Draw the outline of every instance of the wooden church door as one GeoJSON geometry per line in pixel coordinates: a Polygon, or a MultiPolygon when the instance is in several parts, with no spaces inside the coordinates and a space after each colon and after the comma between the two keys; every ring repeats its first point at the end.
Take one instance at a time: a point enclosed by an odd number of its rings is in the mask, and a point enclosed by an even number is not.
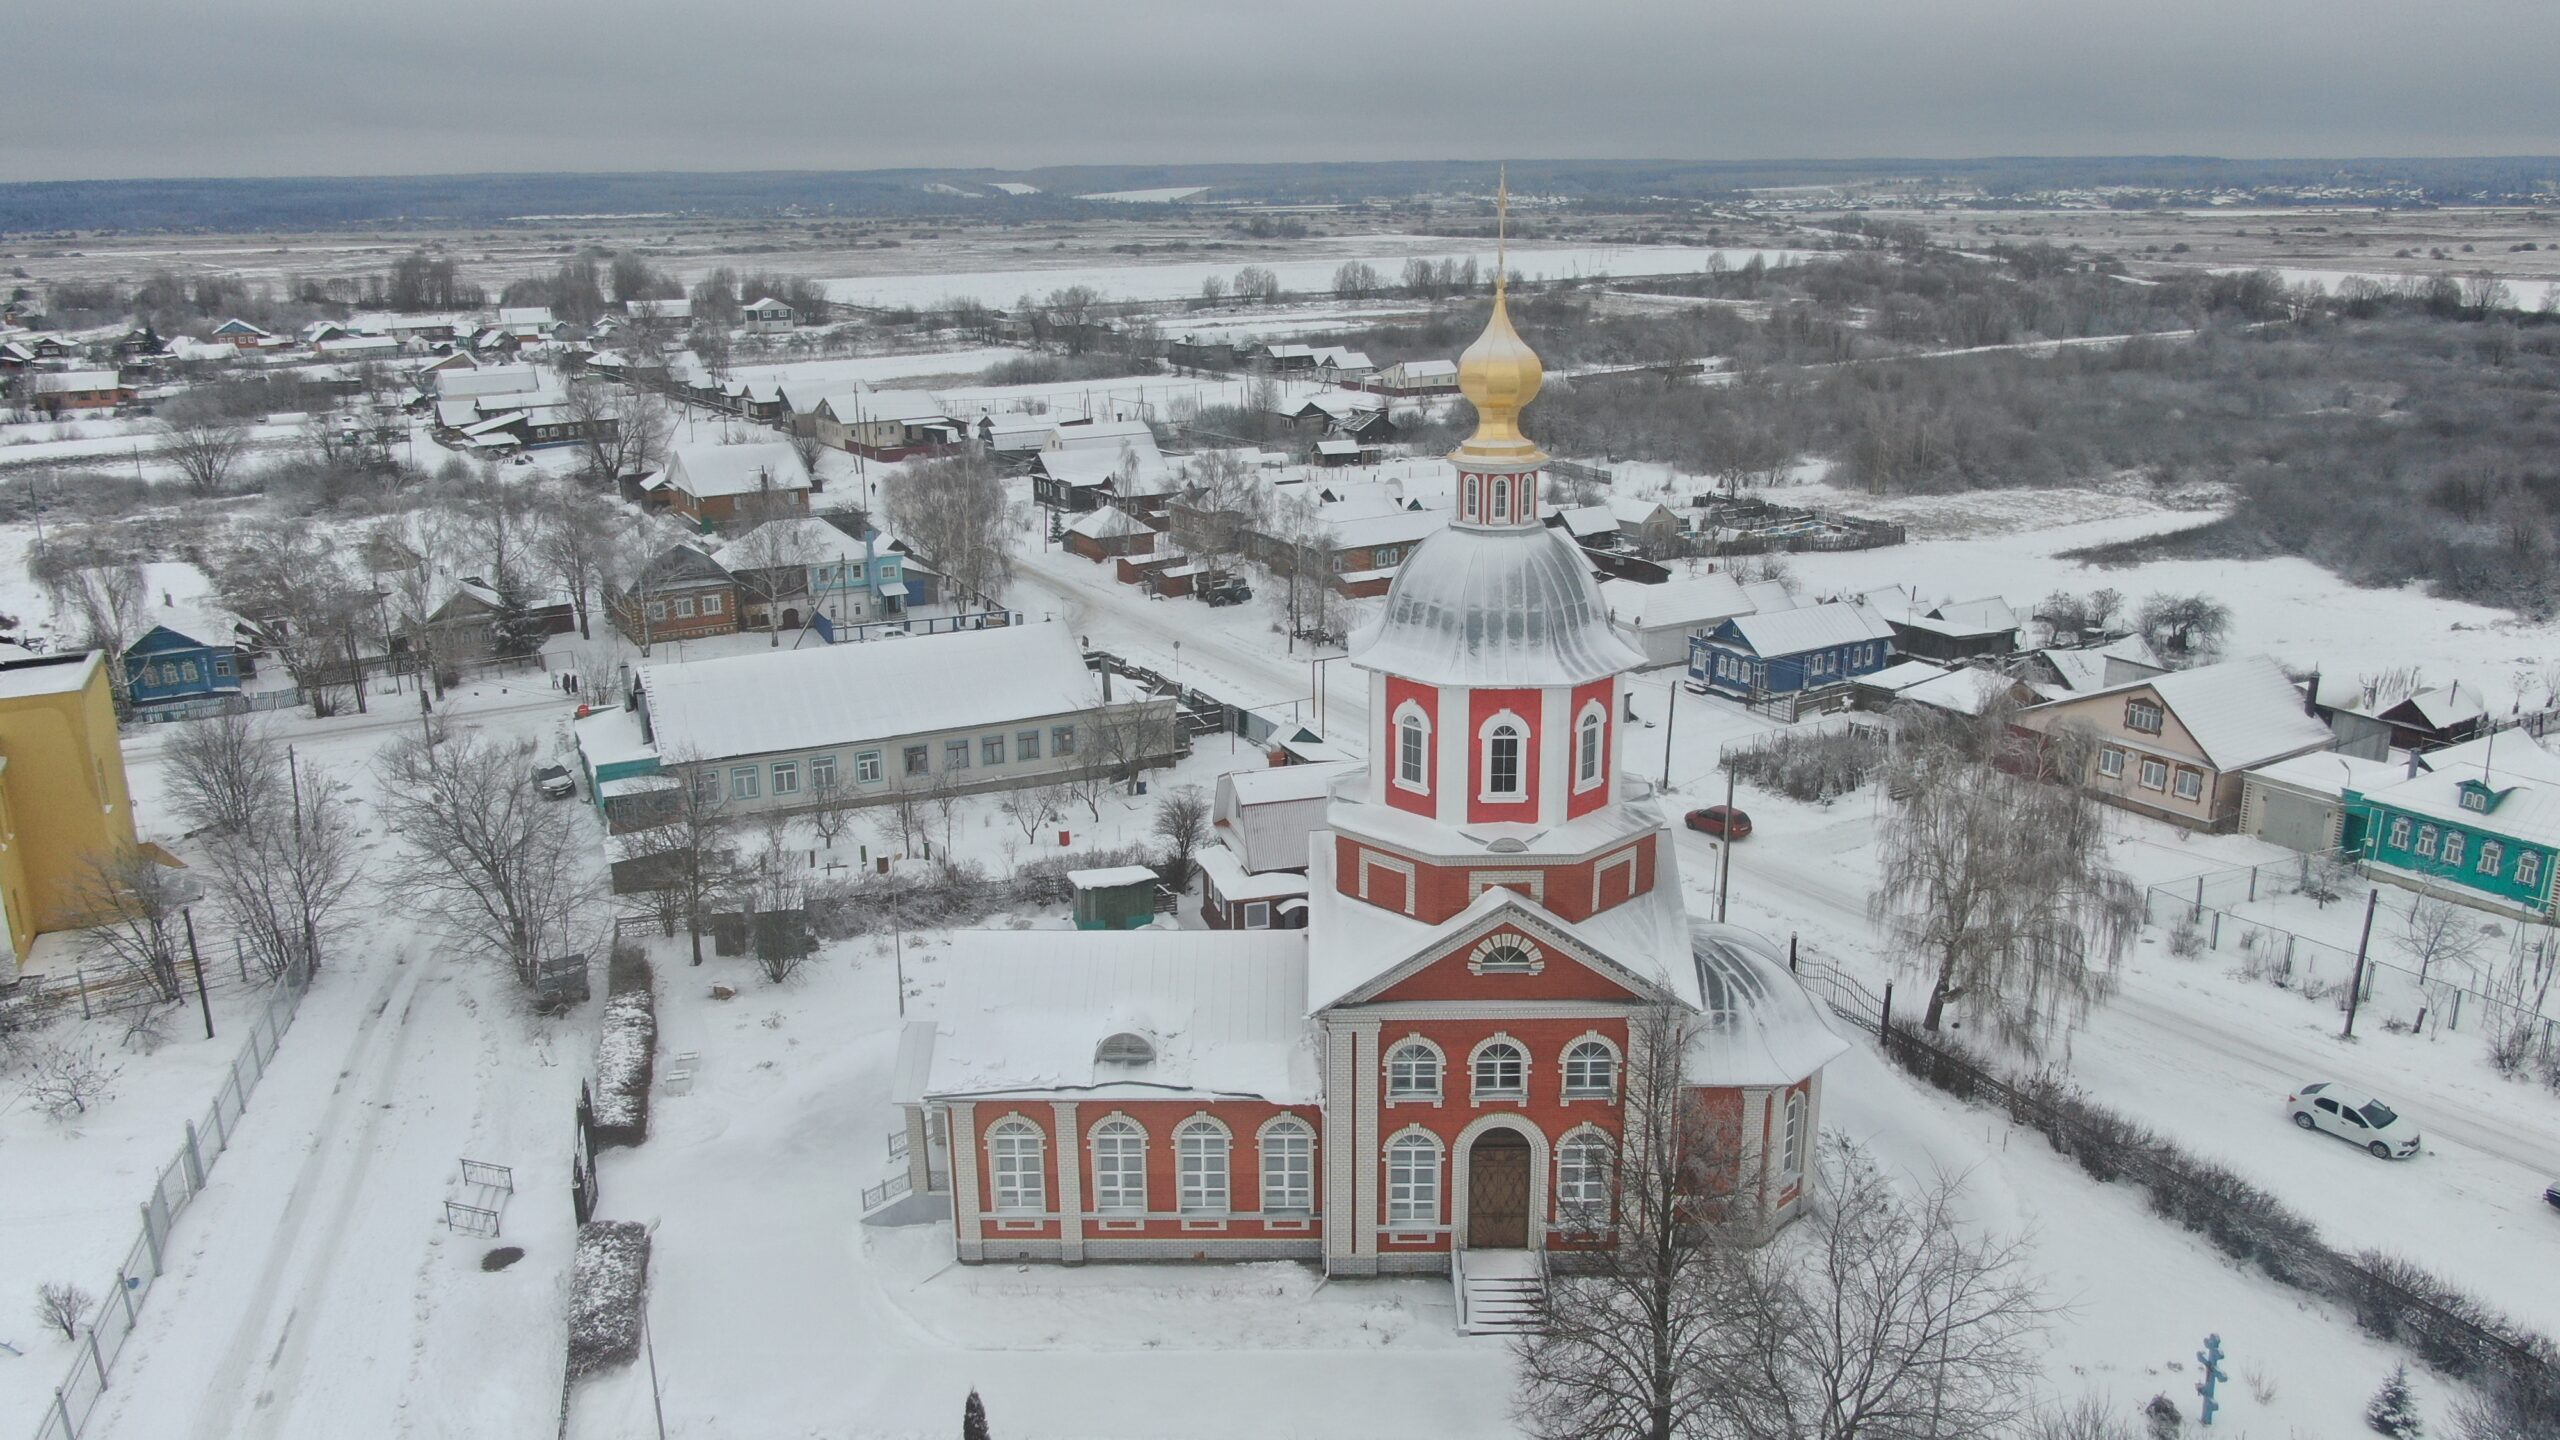
{"type": "Polygon", "coordinates": [[[1489,1130],[1471,1145],[1469,1164],[1469,1247],[1474,1248],[1527,1248],[1529,1228],[1531,1150],[1525,1137],[1514,1129],[1489,1130]]]}

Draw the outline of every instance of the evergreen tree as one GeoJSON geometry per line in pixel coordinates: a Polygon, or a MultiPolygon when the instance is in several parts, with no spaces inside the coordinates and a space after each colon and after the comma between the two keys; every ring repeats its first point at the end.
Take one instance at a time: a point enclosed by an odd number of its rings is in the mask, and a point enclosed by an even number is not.
{"type": "Polygon", "coordinates": [[[969,1394],[964,1409],[963,1440],[992,1440],[983,1402],[974,1388],[969,1394]]]}
{"type": "Polygon", "coordinates": [[[2417,1407],[2405,1364],[2401,1364],[2387,1377],[2369,1403],[2365,1416],[2368,1427],[2377,1433],[2399,1440],[2416,1440],[2423,1435],[2422,1419],[2417,1407]]]}

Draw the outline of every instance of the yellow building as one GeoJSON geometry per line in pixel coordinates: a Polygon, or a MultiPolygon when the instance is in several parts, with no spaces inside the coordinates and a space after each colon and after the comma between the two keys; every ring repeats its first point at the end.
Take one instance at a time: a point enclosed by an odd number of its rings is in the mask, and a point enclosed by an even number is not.
{"type": "Polygon", "coordinates": [[[0,908],[5,908],[8,949],[0,958],[0,983],[14,979],[38,933],[67,927],[79,916],[82,868],[90,856],[129,849],[138,840],[103,652],[0,661],[0,908]]]}

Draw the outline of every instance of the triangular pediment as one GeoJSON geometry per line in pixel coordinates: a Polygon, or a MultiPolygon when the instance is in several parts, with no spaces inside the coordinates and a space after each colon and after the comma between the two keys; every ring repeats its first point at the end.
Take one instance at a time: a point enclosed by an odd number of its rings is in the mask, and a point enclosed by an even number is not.
{"type": "Polygon", "coordinates": [[[1674,998],[1581,939],[1566,922],[1516,892],[1496,888],[1403,959],[1325,1008],[1332,1009],[1398,1002],[1515,1004],[1522,1001],[1598,1001],[1612,1003],[1658,1003],[1674,998]]]}

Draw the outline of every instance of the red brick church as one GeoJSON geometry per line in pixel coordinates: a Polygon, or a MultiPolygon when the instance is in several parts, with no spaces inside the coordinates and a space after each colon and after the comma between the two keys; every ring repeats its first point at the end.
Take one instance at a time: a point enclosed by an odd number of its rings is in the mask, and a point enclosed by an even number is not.
{"type": "Polygon", "coordinates": [[[1371,764],[1338,777],[1311,851],[1304,930],[969,933],[957,936],[902,1038],[893,1089],[905,1111],[913,1188],[948,1191],[961,1260],[1320,1259],[1333,1276],[1450,1270],[1454,1257],[1604,1244],[1631,1023],[1666,1003],[1693,1015],[1684,1084],[1733,1139],[1735,1185],[1782,1221],[1802,1208],[1821,1103],[1820,1071],[1844,1046],[1763,938],[1687,917],[1667,818],[1647,784],[1618,770],[1623,677],[1644,662],[1612,629],[1587,562],[1539,513],[1545,457],[1517,424],[1543,378],[1498,289],[1490,323],[1459,366],[1479,427],[1457,451],[1458,514],[1399,570],[1378,623],[1354,638],[1349,661],[1368,673],[1371,764]]]}

